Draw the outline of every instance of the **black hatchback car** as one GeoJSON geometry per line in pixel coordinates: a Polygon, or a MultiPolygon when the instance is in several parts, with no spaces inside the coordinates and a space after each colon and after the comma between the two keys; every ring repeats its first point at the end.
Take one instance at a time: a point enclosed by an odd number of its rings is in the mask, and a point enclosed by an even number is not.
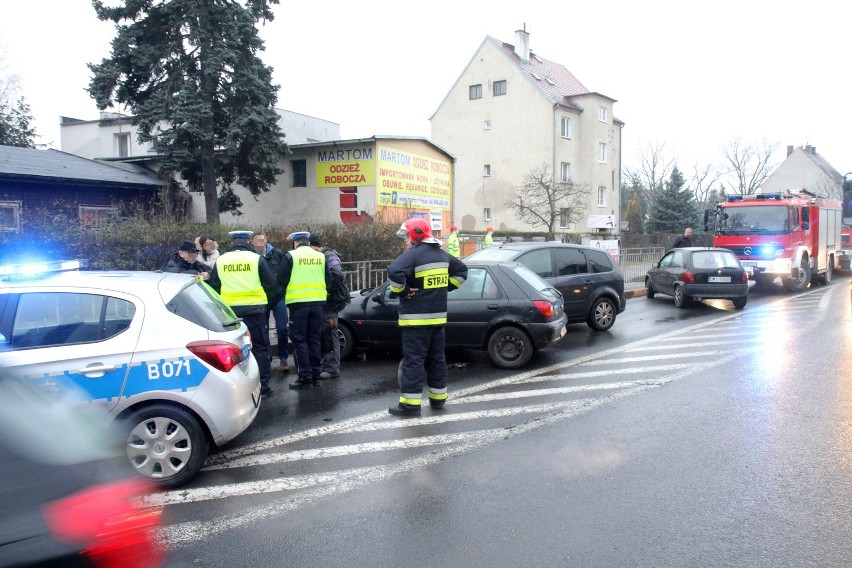
{"type": "Polygon", "coordinates": [[[736,309],[744,308],[748,299],[748,274],[733,251],[722,248],[690,247],[674,249],[667,253],[648,270],[645,281],[646,297],[651,300],[659,293],[673,296],[675,307],[684,308],[691,300],[716,299],[730,299],[736,309]]]}
{"type": "MultiPolygon", "coordinates": [[[[560,339],[566,332],[562,297],[560,293],[522,264],[511,262],[467,262],[468,276],[463,285],[448,294],[448,321],[445,329],[446,347],[485,349],[496,366],[507,369],[517,369],[526,365],[535,351],[560,339]]],[[[356,349],[374,346],[401,346],[401,336],[398,320],[399,299],[391,297],[387,282],[378,287],[353,293],[353,301],[338,314],[342,359],[351,357],[356,349]]]]}
{"type": "Polygon", "coordinates": [[[477,251],[464,259],[465,263],[487,260],[517,261],[525,265],[562,293],[565,301],[565,312],[569,323],[585,323],[596,331],[607,331],[614,323],[617,315],[626,309],[623,274],[617,263],[604,249],[573,244],[550,242],[508,242],[477,251]]]}

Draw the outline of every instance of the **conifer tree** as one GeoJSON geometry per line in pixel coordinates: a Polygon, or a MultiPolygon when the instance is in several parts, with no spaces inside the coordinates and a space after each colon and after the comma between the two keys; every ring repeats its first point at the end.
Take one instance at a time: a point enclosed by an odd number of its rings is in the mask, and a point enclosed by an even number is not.
{"type": "Polygon", "coordinates": [[[30,112],[30,108],[22,96],[14,103],[0,97],[0,145],[33,148],[37,147],[35,140],[37,135],[35,130],[31,125],[33,118],[30,112]]]}
{"type": "Polygon", "coordinates": [[[681,233],[686,227],[699,228],[700,224],[693,192],[688,188],[684,188],[685,180],[679,169],[675,166],[670,176],[663,184],[663,188],[657,195],[654,201],[646,228],[646,232],[673,233],[681,233]]]}
{"type": "Polygon", "coordinates": [[[256,29],[257,22],[274,19],[271,8],[279,0],[163,0],[156,2],[124,0],[109,8],[100,0],[93,0],[98,19],[117,23],[111,56],[88,66],[93,73],[88,89],[101,111],[117,105],[129,108],[139,132],[139,142],[152,142],[155,151],[163,157],[163,167],[167,172],[179,172],[190,187],[204,190],[207,223],[219,223],[219,211],[239,211],[242,203],[231,187],[236,182],[255,196],[270,189],[280,172],[278,158],[289,151],[283,139],[275,109],[278,86],[271,83],[272,69],[262,63],[257,53],[265,49],[256,29]]]}

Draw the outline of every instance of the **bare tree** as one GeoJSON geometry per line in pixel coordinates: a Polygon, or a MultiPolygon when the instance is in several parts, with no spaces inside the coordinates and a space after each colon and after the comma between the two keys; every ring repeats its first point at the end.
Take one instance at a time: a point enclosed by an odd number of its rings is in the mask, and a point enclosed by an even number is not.
{"type": "Polygon", "coordinates": [[[551,234],[556,233],[557,223],[561,220],[568,223],[577,223],[588,208],[590,189],[588,185],[577,184],[573,181],[563,182],[555,182],[549,165],[543,162],[528,173],[520,186],[514,187],[510,200],[506,202],[506,206],[513,210],[520,220],[534,227],[544,227],[551,234]]]}
{"type": "Polygon", "coordinates": [[[764,140],[759,142],[745,142],[735,137],[722,150],[726,163],[727,189],[739,195],[751,195],[755,193],[778,165],[772,161],[772,155],[779,148],[779,143],[769,143],[764,140]]]}
{"type": "Polygon", "coordinates": [[[665,148],[665,143],[656,141],[643,146],[639,151],[639,165],[635,168],[625,167],[624,175],[628,186],[633,185],[642,187],[642,198],[648,210],[652,207],[655,195],[662,189],[664,181],[669,177],[676,161],[665,148]]]}
{"type": "Polygon", "coordinates": [[[695,195],[696,203],[700,210],[710,207],[716,204],[716,196],[720,189],[719,183],[722,176],[717,167],[711,164],[701,165],[696,162],[693,166],[693,171],[690,183],[690,187],[695,195]]]}

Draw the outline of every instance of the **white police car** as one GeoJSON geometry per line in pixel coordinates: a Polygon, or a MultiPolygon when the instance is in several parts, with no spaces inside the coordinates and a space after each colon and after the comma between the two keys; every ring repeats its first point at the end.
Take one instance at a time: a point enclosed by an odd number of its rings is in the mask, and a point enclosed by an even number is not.
{"type": "Polygon", "coordinates": [[[128,462],[140,474],[169,487],[184,483],[199,470],[211,444],[222,445],[244,431],[256,417],[261,399],[258,366],[250,352],[251,338],[246,327],[214,291],[199,278],[183,274],[152,272],[100,272],[76,271],[74,263],[0,266],[0,370],[60,394],[65,386],[79,387],[91,404],[102,406],[125,432],[128,462]]]}

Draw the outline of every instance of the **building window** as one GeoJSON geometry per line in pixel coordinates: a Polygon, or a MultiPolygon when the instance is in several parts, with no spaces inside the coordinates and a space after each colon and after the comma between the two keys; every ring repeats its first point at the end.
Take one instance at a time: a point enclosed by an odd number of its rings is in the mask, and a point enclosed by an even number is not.
{"type": "Polygon", "coordinates": [[[484,208],[483,211],[483,215],[484,221],[489,222],[491,221],[491,212],[490,208],[484,208]]]}
{"type": "Polygon", "coordinates": [[[562,138],[570,139],[571,135],[571,125],[570,118],[566,117],[561,117],[561,134],[562,138]]]}
{"type": "Polygon", "coordinates": [[[603,122],[607,122],[608,120],[608,112],[606,107],[599,107],[599,121],[603,122]]]}
{"type": "Polygon", "coordinates": [[[506,80],[501,80],[493,82],[493,96],[497,96],[506,95],[507,91],[507,84],[506,80]]]}
{"type": "Polygon", "coordinates": [[[571,179],[571,167],[570,163],[562,162],[561,165],[561,182],[569,182],[571,179]]]}
{"type": "Polygon", "coordinates": [[[106,225],[112,217],[116,215],[115,208],[108,206],[96,206],[80,205],[78,208],[79,217],[82,225],[89,227],[101,227],[106,225]]]}
{"type": "Polygon", "coordinates": [[[290,161],[292,172],[292,187],[307,187],[306,172],[306,160],[302,159],[303,160],[292,160],[290,161]]]}
{"type": "Polygon", "coordinates": [[[490,164],[485,164],[483,168],[483,176],[486,177],[490,177],[491,175],[491,168],[490,164]]]}
{"type": "Polygon", "coordinates": [[[491,122],[490,120],[486,120],[484,123],[484,129],[486,130],[490,130],[491,128],[491,122]]]}
{"type": "Polygon", "coordinates": [[[130,133],[118,133],[120,134],[115,134],[116,156],[122,158],[130,156],[130,133]]]}
{"type": "Polygon", "coordinates": [[[597,192],[597,205],[600,207],[606,207],[606,188],[603,186],[599,186],[597,192]]]}
{"type": "Polygon", "coordinates": [[[561,208],[560,211],[559,224],[559,228],[564,229],[568,229],[569,225],[569,210],[566,208],[561,208]]]}
{"type": "Polygon", "coordinates": [[[0,201],[0,232],[7,233],[14,233],[19,234],[21,230],[21,201],[0,201]]]}
{"type": "Polygon", "coordinates": [[[607,161],[607,150],[606,146],[608,146],[604,143],[599,143],[598,163],[606,163],[607,161]]]}
{"type": "Polygon", "coordinates": [[[477,84],[475,85],[469,85],[469,100],[482,99],[482,84],[477,84]]]}

